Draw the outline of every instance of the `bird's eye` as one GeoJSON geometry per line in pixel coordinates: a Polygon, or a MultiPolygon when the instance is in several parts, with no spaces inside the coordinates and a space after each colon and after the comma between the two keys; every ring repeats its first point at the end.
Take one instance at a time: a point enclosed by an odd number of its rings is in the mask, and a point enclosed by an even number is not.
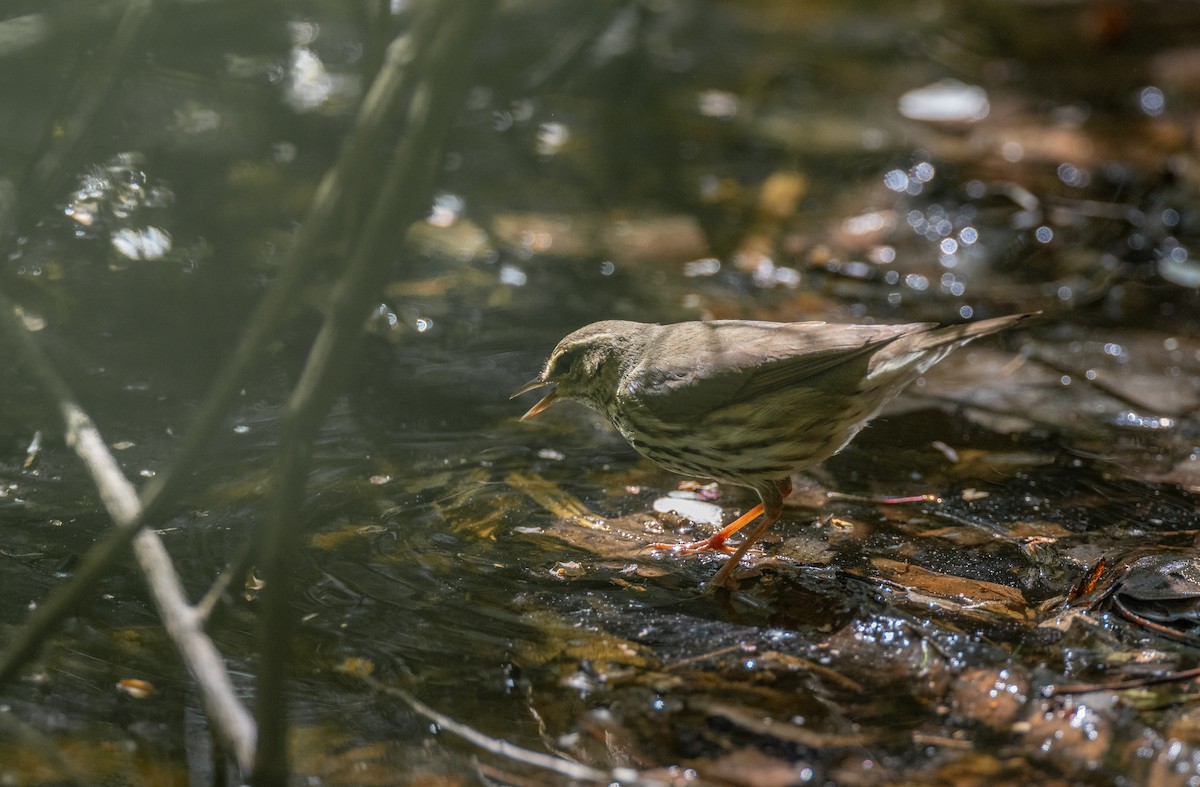
{"type": "Polygon", "coordinates": [[[568,376],[582,355],[581,348],[577,347],[569,347],[560,352],[552,361],[546,377],[554,379],[568,376]]]}

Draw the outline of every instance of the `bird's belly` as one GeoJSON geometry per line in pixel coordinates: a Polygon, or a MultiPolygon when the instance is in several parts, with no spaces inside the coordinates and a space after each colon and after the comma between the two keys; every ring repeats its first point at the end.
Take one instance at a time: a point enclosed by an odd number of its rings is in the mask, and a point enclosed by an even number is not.
{"type": "Polygon", "coordinates": [[[850,406],[831,415],[826,407],[765,406],[759,402],[728,406],[693,423],[664,423],[643,419],[614,421],[621,432],[637,451],[666,469],[690,477],[710,479],[745,486],[755,486],[764,482],[780,480],[823,461],[839,451],[854,437],[872,413],[867,403],[850,406]]]}

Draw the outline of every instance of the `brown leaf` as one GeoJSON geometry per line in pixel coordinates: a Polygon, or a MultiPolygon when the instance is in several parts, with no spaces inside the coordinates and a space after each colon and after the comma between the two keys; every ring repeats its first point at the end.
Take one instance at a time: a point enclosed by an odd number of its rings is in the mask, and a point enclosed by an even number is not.
{"type": "Polygon", "coordinates": [[[976,619],[992,619],[999,616],[1024,622],[1032,622],[1033,614],[1021,592],[1015,588],[995,583],[936,572],[910,564],[885,558],[874,558],[872,564],[882,577],[903,587],[911,600],[936,606],[976,619]]]}
{"type": "Polygon", "coordinates": [[[755,748],[741,748],[729,753],[697,769],[705,780],[744,787],[781,787],[803,783],[811,777],[811,770],[802,763],[777,759],[755,748]]]}

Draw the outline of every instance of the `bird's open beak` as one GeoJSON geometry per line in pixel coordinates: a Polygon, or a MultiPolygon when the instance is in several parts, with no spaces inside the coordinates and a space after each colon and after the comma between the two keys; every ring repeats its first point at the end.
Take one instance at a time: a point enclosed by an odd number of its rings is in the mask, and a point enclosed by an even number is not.
{"type": "MultiPolygon", "coordinates": [[[[519,420],[526,421],[546,409],[558,399],[556,389],[553,389],[548,393],[524,414],[519,420]]],[[[545,381],[539,377],[527,383],[514,392],[510,398],[514,398],[530,391],[541,388],[552,384],[545,381]]]]}

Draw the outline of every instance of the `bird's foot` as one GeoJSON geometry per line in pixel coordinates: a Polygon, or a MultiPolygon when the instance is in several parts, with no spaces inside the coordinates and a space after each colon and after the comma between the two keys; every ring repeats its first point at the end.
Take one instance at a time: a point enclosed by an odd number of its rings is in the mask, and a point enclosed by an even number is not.
{"type": "Polygon", "coordinates": [[[740,586],[740,582],[760,576],[762,572],[760,566],[754,565],[747,567],[743,565],[740,559],[735,562],[732,558],[716,573],[711,581],[711,586],[728,590],[737,590],[740,586]],[[737,571],[740,566],[743,570],[737,571]]]}
{"type": "Polygon", "coordinates": [[[668,550],[677,555],[688,555],[711,551],[730,553],[735,552],[736,548],[726,544],[726,536],[720,532],[708,538],[693,542],[679,543],[653,543],[644,548],[650,550],[668,550]]]}
{"type": "MultiPolygon", "coordinates": [[[[744,540],[741,547],[736,548],[728,545],[727,540],[750,522],[762,515],[764,507],[761,503],[709,537],[695,542],[674,544],[666,543],[651,544],[645,549],[669,550],[678,555],[687,555],[713,551],[727,553],[735,553],[740,549],[748,548],[749,543],[757,539],[757,535],[750,538],[749,542],[744,540]]],[[[772,518],[765,520],[768,526],[779,516],[776,512],[772,518]]],[[[760,534],[763,527],[761,523],[755,533],[760,534]]]]}

